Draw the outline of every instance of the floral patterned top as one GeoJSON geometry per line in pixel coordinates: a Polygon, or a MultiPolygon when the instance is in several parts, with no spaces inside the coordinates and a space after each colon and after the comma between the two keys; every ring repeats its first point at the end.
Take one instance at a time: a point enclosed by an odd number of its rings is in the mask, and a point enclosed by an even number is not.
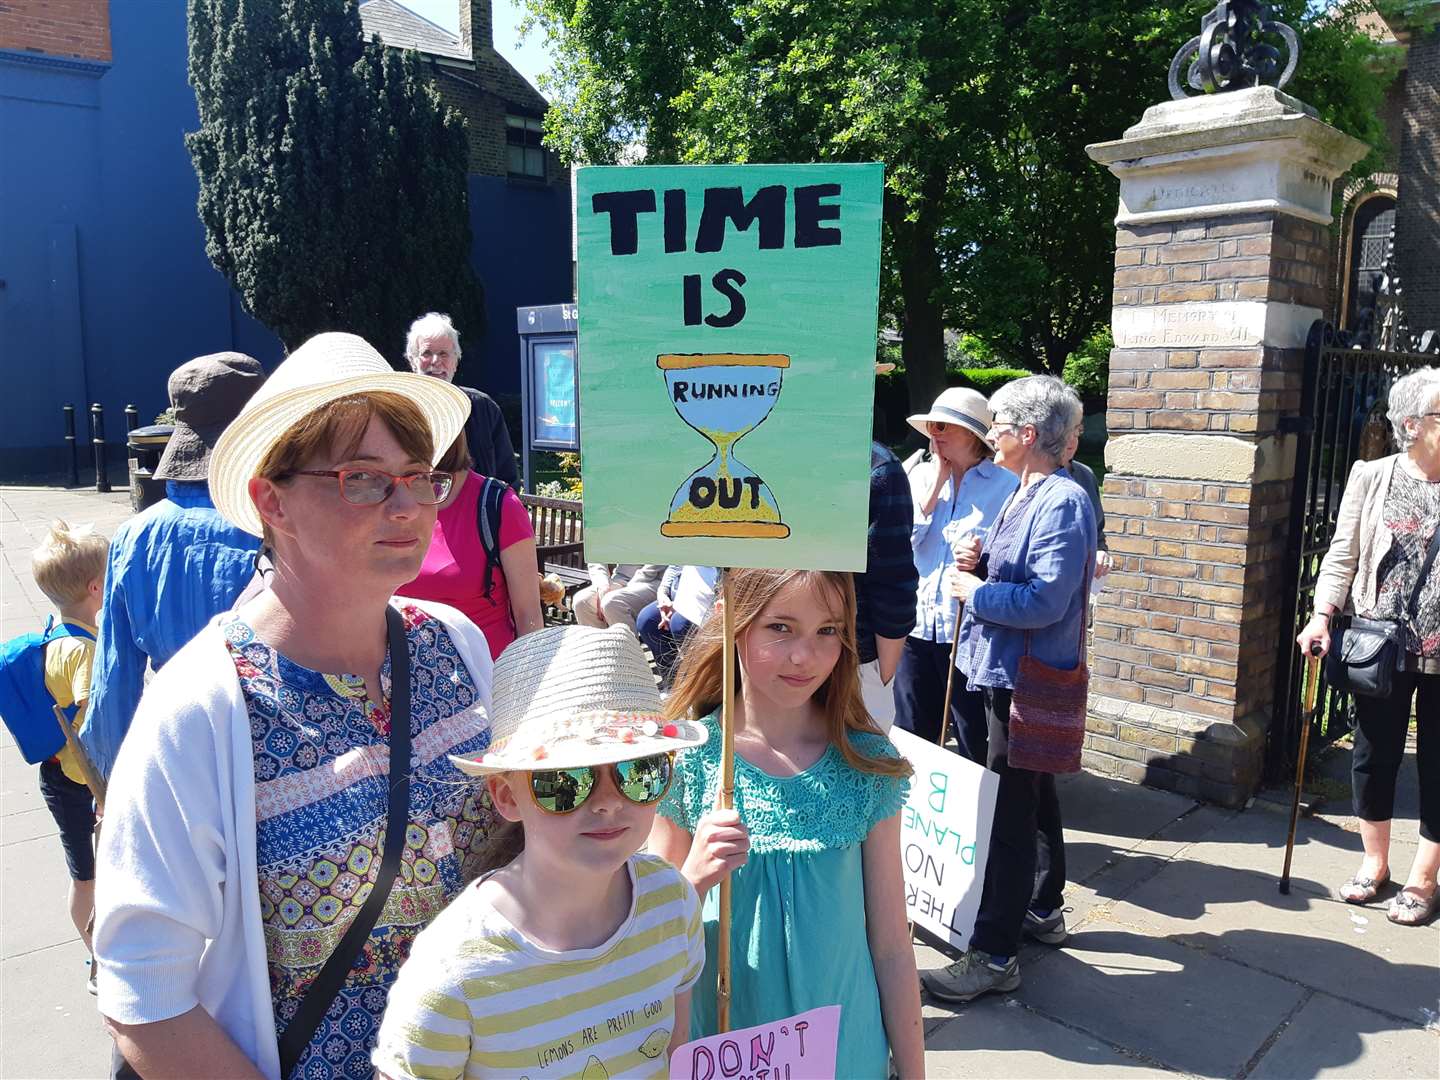
{"type": "Polygon", "coordinates": [[[1384,504],[1384,520],[1394,539],[1377,570],[1378,587],[1376,609],[1371,617],[1400,621],[1405,628],[1406,667],[1440,675],[1440,559],[1432,570],[1414,609],[1409,609],[1408,602],[1425,559],[1429,542],[1440,525],[1440,483],[1422,482],[1397,464],[1384,504]]]}
{"type": "MultiPolygon", "coordinates": [[[[250,717],[254,762],[260,900],[277,1034],[282,1035],[309,986],[366,899],[379,866],[387,818],[390,667],[388,656],[380,673],[385,705],[369,702],[361,677],[328,675],[299,666],[260,641],[247,623],[234,615],[222,624],[250,717]]],[[[399,871],[390,896],[363,951],[292,1075],[313,1080],[372,1076],[370,1056],[391,985],[416,936],[478,872],[478,852],[490,832],[493,815],[482,788],[469,782],[448,760],[447,754],[483,752],[490,740],[488,720],[478,709],[478,693],[468,670],[444,626],[417,607],[403,607],[412,668],[410,820],[399,871]]]]}

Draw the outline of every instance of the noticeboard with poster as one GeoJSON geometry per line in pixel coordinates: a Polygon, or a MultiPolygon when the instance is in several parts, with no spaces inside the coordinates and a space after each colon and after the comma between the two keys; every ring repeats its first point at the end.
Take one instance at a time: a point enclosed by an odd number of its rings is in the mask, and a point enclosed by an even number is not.
{"type": "Polygon", "coordinates": [[[605,561],[860,571],[865,563],[883,178],[880,164],[838,165],[646,166],[581,168],[577,177],[577,233],[581,427],[587,559],[605,561]]]}

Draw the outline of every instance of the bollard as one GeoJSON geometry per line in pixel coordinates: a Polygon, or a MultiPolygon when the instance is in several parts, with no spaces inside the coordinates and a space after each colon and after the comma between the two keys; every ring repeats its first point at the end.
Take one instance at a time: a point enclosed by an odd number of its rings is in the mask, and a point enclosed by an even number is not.
{"type": "Polygon", "coordinates": [[[75,410],[73,404],[66,404],[63,408],[65,431],[64,437],[68,452],[68,473],[67,486],[73,488],[79,486],[78,462],[78,442],[76,433],[75,410]]]}
{"type": "Polygon", "coordinates": [[[128,404],[124,410],[127,436],[139,426],[138,421],[138,408],[133,404],[128,404]]]}
{"type": "Polygon", "coordinates": [[[96,492],[109,493],[111,488],[108,478],[104,433],[103,406],[97,402],[91,405],[91,430],[94,464],[96,471],[96,492]]]}

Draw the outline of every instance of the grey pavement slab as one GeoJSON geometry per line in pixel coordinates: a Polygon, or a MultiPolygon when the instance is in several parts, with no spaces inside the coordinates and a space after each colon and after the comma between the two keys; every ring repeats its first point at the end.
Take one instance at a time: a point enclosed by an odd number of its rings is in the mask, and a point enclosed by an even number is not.
{"type": "MultiPolygon", "coordinates": [[[[1186,853],[1189,860],[1237,870],[1248,870],[1277,882],[1283,866],[1288,816],[1265,810],[1253,810],[1237,817],[1228,827],[1200,841],[1186,853]]],[[[1295,849],[1292,860],[1292,888],[1334,898],[1338,886],[1352,875],[1360,863],[1362,848],[1359,835],[1322,819],[1302,818],[1297,825],[1295,849]]],[[[1415,841],[1399,834],[1399,828],[1391,846],[1393,874],[1402,877],[1415,853],[1415,841]]]]}
{"type": "Polygon", "coordinates": [[[67,897],[69,880],[62,849],[54,837],[47,836],[5,845],[0,850],[0,931],[0,958],[7,959],[78,939],[78,935],[68,916],[67,897]]]}
{"type": "Polygon", "coordinates": [[[39,789],[38,766],[25,763],[11,742],[0,757],[0,818],[37,809],[44,809],[43,798],[39,789]]]}
{"type": "Polygon", "coordinates": [[[1156,1077],[1172,1075],[1166,1070],[1123,1053],[1099,1039],[1054,1022],[1025,1008],[1016,997],[979,999],[927,1035],[927,1077],[983,1077],[1022,1080],[1062,1080],[1074,1077],[1156,1077]]]}
{"type": "MultiPolygon", "coordinates": [[[[40,807],[0,817],[0,846],[34,839],[38,837],[58,837],[58,828],[47,808],[40,807]]],[[[59,850],[59,840],[53,838],[53,842],[59,850]]]]}
{"type": "Polygon", "coordinates": [[[0,1077],[42,1080],[87,1080],[108,1076],[111,1042],[96,1008],[95,1000],[84,987],[88,972],[85,947],[76,939],[57,946],[0,961],[0,981],[4,994],[4,1008],[0,1010],[0,1077]]]}
{"type": "Polygon", "coordinates": [[[1255,1080],[1290,1080],[1297,1077],[1339,1077],[1431,1080],[1440,1074],[1440,1029],[1398,1025],[1389,1017],[1318,992],[1307,1002],[1249,1074],[1255,1080]]]}
{"type": "MultiPolygon", "coordinates": [[[[1057,787],[1067,834],[1091,834],[1118,839],[1129,838],[1137,842],[1148,838],[1195,806],[1195,800],[1174,793],[1112,780],[1083,772],[1057,777],[1057,787]]],[[[1084,876],[1072,871],[1071,876],[1077,878],[1084,876]]]]}
{"type": "Polygon", "coordinates": [[[1286,980],[1103,920],[1072,936],[1067,946],[1022,969],[1023,982],[1016,995],[1028,1007],[1118,1047],[1143,1048],[1144,1056],[1169,1068],[1199,1076],[1236,1077],[1301,1000],[1306,990],[1286,980]]]}
{"type": "Polygon", "coordinates": [[[1174,864],[1115,905],[1107,917],[1149,936],[1158,936],[1417,1023],[1426,1021],[1420,1009],[1435,1009],[1440,994],[1440,931],[1433,927],[1398,927],[1386,921],[1383,906],[1358,907],[1296,889],[1284,897],[1277,892],[1271,877],[1187,860],[1174,864]]]}

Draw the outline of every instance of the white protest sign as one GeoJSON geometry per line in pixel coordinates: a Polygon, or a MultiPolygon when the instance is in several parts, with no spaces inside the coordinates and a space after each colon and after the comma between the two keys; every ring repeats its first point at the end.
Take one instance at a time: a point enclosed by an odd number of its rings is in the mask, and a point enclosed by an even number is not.
{"type": "Polygon", "coordinates": [[[901,812],[901,843],[908,918],[918,925],[961,950],[968,945],[980,901],[999,777],[984,767],[896,727],[889,732],[893,743],[914,769],[909,796],[901,812]]]}

